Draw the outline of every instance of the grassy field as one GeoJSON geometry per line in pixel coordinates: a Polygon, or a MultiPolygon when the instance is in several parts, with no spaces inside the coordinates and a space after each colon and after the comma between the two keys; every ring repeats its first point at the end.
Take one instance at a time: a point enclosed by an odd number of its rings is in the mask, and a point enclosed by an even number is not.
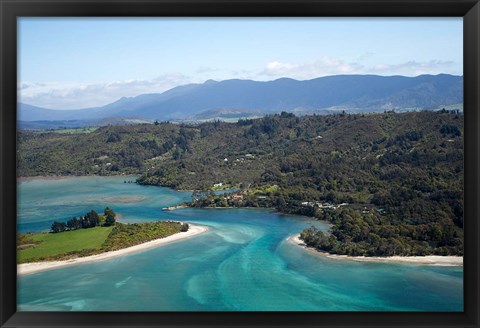
{"type": "Polygon", "coordinates": [[[160,238],[163,238],[182,231],[182,224],[178,222],[149,222],[137,224],[128,224],[116,223],[115,226],[105,227],[99,227],[69,231],[58,233],[45,233],[21,234],[17,235],[17,245],[19,245],[17,252],[17,263],[22,263],[55,260],[65,260],[74,257],[79,257],[92,255],[108,251],[116,250],[132,246],[160,238]]]}
{"type": "Polygon", "coordinates": [[[113,227],[99,227],[87,229],[81,229],[73,231],[68,231],[60,233],[46,233],[32,234],[31,239],[35,242],[40,242],[34,246],[17,251],[17,262],[22,263],[36,261],[44,259],[54,259],[72,252],[79,253],[83,251],[84,255],[95,252],[100,250],[113,228],[113,227]]]}

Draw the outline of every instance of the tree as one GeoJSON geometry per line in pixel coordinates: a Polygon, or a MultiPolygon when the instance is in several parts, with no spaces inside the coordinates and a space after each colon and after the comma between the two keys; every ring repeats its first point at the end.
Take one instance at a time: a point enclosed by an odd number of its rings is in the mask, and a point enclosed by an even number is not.
{"type": "Polygon", "coordinates": [[[57,233],[64,232],[66,229],[66,223],[62,222],[54,221],[51,227],[51,232],[53,233],[57,233]]]}
{"type": "Polygon", "coordinates": [[[106,218],[105,221],[104,226],[110,226],[114,225],[116,221],[115,218],[116,215],[115,212],[108,207],[106,207],[104,211],[104,214],[106,218]]]}
{"type": "Polygon", "coordinates": [[[182,224],[180,231],[183,232],[184,232],[188,231],[189,227],[189,224],[187,223],[183,223],[185,224],[182,224]]]}
{"type": "Polygon", "coordinates": [[[107,206],[104,210],[104,215],[106,216],[110,214],[114,216],[116,216],[116,214],[113,210],[108,207],[107,206]]]}
{"type": "Polygon", "coordinates": [[[182,150],[181,152],[180,148],[176,147],[172,155],[173,159],[176,160],[180,159],[180,158],[182,154],[182,150]]]}
{"type": "Polygon", "coordinates": [[[68,229],[69,230],[74,230],[78,229],[82,227],[81,222],[81,220],[74,217],[74,218],[70,219],[72,220],[67,221],[66,226],[68,229]]]}
{"type": "Polygon", "coordinates": [[[284,210],[287,204],[283,196],[281,195],[277,197],[276,202],[276,208],[281,211],[284,210]]]}
{"type": "Polygon", "coordinates": [[[93,210],[92,210],[86,214],[82,221],[82,228],[91,228],[99,225],[100,221],[98,214],[93,210]]]}
{"type": "Polygon", "coordinates": [[[111,133],[107,139],[107,143],[111,143],[120,142],[121,140],[121,138],[119,134],[117,133],[112,133],[112,135],[111,133]]]}

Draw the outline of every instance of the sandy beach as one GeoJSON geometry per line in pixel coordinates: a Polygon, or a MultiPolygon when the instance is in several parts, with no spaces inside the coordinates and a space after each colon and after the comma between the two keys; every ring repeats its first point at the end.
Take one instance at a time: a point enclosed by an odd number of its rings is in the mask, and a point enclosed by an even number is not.
{"type": "Polygon", "coordinates": [[[163,211],[172,211],[178,209],[186,208],[189,206],[185,204],[180,204],[182,205],[178,205],[162,208],[163,211]]]}
{"type": "Polygon", "coordinates": [[[171,243],[179,240],[183,240],[205,232],[208,230],[206,227],[189,224],[189,230],[186,232],[180,232],[167,237],[153,240],[145,243],[122,249],[84,257],[80,257],[73,259],[62,261],[34,262],[21,264],[17,265],[17,275],[23,275],[54,269],[77,264],[100,261],[141,251],[151,248],[171,243]]]}
{"type": "Polygon", "coordinates": [[[459,256],[439,256],[435,255],[423,256],[402,256],[380,257],[375,257],[353,256],[329,254],[325,252],[321,252],[311,247],[307,247],[303,241],[299,239],[300,235],[295,235],[287,238],[288,241],[305,249],[317,255],[333,259],[344,260],[350,260],[364,262],[384,262],[405,263],[426,265],[449,266],[463,266],[463,257],[459,256]]]}

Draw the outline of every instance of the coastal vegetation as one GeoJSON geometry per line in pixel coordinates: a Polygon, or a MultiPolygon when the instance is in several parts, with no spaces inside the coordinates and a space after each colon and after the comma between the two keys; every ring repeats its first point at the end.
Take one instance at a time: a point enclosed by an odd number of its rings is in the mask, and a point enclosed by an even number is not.
{"type": "Polygon", "coordinates": [[[84,229],[91,228],[102,225],[107,227],[114,225],[116,221],[115,218],[116,215],[114,211],[108,207],[106,207],[103,215],[99,216],[93,209],[85,215],[78,218],[74,217],[66,222],[53,221],[51,228],[51,233],[58,233],[66,231],[71,231],[79,229],[84,229]]]}
{"type": "Polygon", "coordinates": [[[332,229],[327,235],[309,228],[301,236],[307,244],[324,251],[340,254],[373,256],[406,255],[463,255],[463,115],[457,111],[441,110],[403,113],[318,115],[298,117],[287,112],[258,119],[246,119],[231,123],[217,121],[194,125],[171,124],[167,122],[147,125],[117,126],[103,127],[87,134],[71,135],[67,134],[20,132],[18,139],[18,173],[23,176],[46,175],[75,175],[96,174],[105,175],[133,173],[141,175],[136,183],[162,186],[185,190],[193,190],[191,207],[269,207],[285,213],[305,215],[332,222],[332,229]],[[237,188],[235,192],[223,195],[210,192],[222,188],[237,188]]]}
{"type": "Polygon", "coordinates": [[[140,244],[156,239],[163,238],[176,233],[188,231],[189,224],[172,221],[159,221],[157,222],[150,222],[130,224],[125,224],[117,223],[103,245],[103,249],[106,251],[116,250],[140,244]]]}
{"type": "Polygon", "coordinates": [[[125,224],[117,222],[111,225],[104,224],[89,228],[81,228],[61,231],[63,232],[17,234],[17,262],[21,263],[58,260],[65,260],[77,257],[89,256],[106,252],[125,248],[147,242],[152,240],[166,237],[181,232],[188,231],[189,226],[187,223],[183,223],[172,221],[158,221],[132,224],[125,224]]]}
{"type": "Polygon", "coordinates": [[[313,226],[302,231],[300,238],[305,244],[318,250],[332,254],[355,256],[393,256],[398,255],[402,256],[449,255],[463,255],[463,233],[461,229],[450,223],[448,219],[437,217],[429,221],[415,224],[407,219],[402,222],[392,222],[392,217],[385,215],[379,215],[369,211],[359,211],[346,208],[337,211],[330,211],[322,217],[332,223],[332,227],[328,233],[324,233],[313,226]]]}

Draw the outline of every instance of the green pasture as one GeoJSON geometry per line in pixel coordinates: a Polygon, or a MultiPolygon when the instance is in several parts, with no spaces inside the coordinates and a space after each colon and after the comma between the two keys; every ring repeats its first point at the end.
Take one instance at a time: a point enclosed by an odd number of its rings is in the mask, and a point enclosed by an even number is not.
{"type": "Polygon", "coordinates": [[[20,263],[29,262],[56,257],[56,256],[72,252],[79,252],[83,250],[99,250],[109,235],[113,228],[113,226],[109,227],[98,227],[86,229],[81,229],[59,233],[40,233],[31,235],[32,240],[39,243],[33,246],[23,249],[17,250],[17,262],[20,263]]]}

